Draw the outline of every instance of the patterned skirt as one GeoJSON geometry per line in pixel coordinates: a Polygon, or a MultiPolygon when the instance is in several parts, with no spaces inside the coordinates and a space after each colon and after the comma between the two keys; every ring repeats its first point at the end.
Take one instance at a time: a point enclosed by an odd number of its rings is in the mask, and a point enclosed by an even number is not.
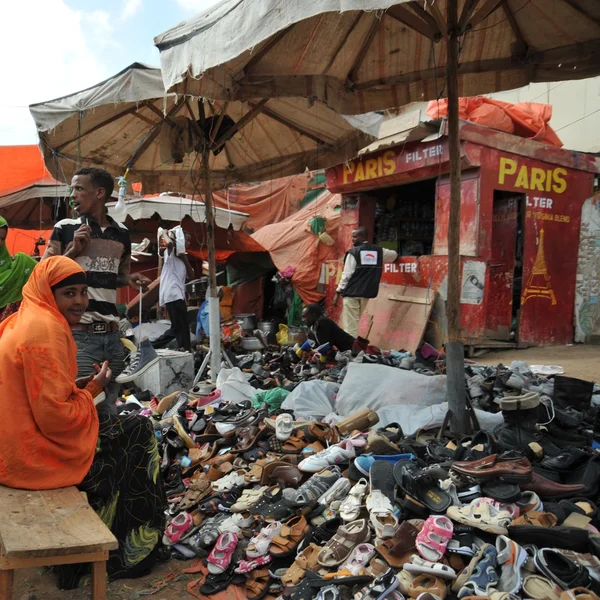
{"type": "MultiPolygon", "coordinates": [[[[100,424],[98,444],[91,468],[79,488],[87,494],[88,502],[119,541],[119,549],[110,552],[107,567],[109,580],[140,577],[148,574],[156,563],[165,525],[166,498],[162,486],[157,440],[150,422],[147,418],[134,415],[116,416],[102,410],[100,404],[99,411],[100,424]]],[[[58,586],[62,589],[72,589],[78,586],[82,576],[89,574],[89,565],[65,565],[56,568],[58,575],[58,586]]]]}
{"type": "Polygon", "coordinates": [[[20,307],[21,301],[17,301],[9,304],[1,308],[0,309],[0,323],[8,317],[13,314],[17,312],[20,307]]]}

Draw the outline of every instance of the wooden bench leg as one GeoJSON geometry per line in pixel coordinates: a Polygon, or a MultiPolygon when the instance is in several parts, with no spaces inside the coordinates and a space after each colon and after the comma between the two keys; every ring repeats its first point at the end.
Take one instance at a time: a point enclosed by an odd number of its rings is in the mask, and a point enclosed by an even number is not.
{"type": "Polygon", "coordinates": [[[0,570],[0,600],[12,600],[13,595],[14,570],[0,570]]]}
{"type": "Polygon", "coordinates": [[[92,562],[92,600],[106,600],[106,561],[92,562]]]}

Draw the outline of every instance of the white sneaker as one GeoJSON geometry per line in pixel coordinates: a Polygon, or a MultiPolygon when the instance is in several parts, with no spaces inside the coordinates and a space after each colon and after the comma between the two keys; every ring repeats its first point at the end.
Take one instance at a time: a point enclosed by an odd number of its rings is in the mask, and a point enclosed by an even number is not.
{"type": "Polygon", "coordinates": [[[355,458],[356,454],[353,443],[347,440],[339,444],[331,446],[325,450],[308,457],[301,461],[297,468],[304,472],[315,473],[329,466],[342,463],[346,463],[355,458]]]}
{"type": "Polygon", "coordinates": [[[319,505],[328,506],[333,502],[343,500],[347,495],[351,487],[350,481],[344,477],[342,477],[335,482],[331,488],[318,499],[319,505]]]}

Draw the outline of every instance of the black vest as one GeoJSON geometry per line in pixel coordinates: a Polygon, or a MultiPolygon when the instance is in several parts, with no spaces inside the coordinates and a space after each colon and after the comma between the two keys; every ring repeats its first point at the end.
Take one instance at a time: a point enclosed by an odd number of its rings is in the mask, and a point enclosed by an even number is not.
{"type": "Polygon", "coordinates": [[[350,254],[356,259],[356,269],[351,277],[345,290],[340,293],[344,297],[373,298],[378,296],[379,286],[383,270],[383,249],[375,244],[365,243],[349,250],[346,255],[350,254]]]}

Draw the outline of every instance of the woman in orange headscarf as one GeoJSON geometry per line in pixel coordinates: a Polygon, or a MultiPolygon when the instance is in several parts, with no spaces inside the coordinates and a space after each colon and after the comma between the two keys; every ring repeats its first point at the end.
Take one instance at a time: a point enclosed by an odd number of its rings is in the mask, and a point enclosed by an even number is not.
{"type": "Polygon", "coordinates": [[[0,484],[27,489],[50,489],[81,483],[91,466],[98,437],[98,416],[92,398],[102,390],[106,373],[89,382],[86,389],[79,389],[75,382],[77,373],[76,346],[71,334],[69,319],[78,322],[87,304],[86,274],[73,260],[62,258],[41,263],[34,268],[30,278],[23,288],[22,308],[0,324],[0,409],[3,415],[4,435],[0,436],[0,484]],[[64,305],[64,313],[58,308],[56,294],[64,305]]]}
{"type": "MultiPolygon", "coordinates": [[[[69,326],[78,323],[87,307],[87,287],[85,272],[71,259],[60,256],[47,259],[36,266],[23,289],[23,301],[18,311],[0,324],[0,410],[3,416],[3,432],[0,436],[0,484],[12,487],[38,490],[76,485],[87,494],[90,504],[119,540],[119,549],[110,553],[107,568],[110,579],[148,574],[156,561],[163,533],[165,500],[159,473],[159,458],[154,430],[148,419],[137,415],[116,416],[93,402],[111,378],[107,363],[88,377],[77,381],[76,345],[69,326]]],[[[60,588],[67,589],[76,587],[87,566],[67,565],[57,568],[60,588]]]]}

